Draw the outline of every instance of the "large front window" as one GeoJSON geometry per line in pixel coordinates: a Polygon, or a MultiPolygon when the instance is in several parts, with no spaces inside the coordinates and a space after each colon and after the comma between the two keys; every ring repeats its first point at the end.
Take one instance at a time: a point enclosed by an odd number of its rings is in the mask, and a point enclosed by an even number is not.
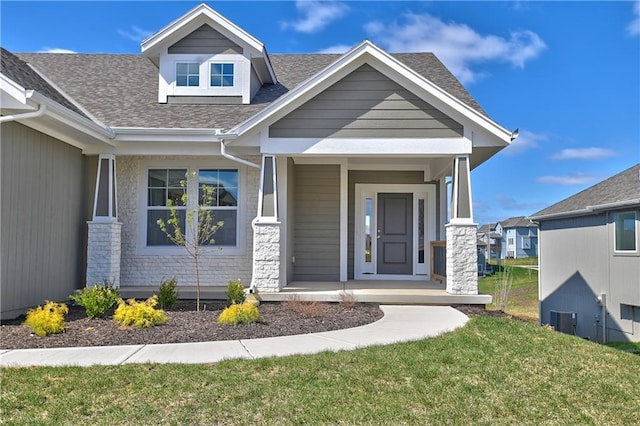
{"type": "Polygon", "coordinates": [[[623,213],[614,214],[615,242],[615,251],[627,252],[635,252],[637,248],[636,221],[636,212],[625,212],[623,213]]]}
{"type": "MultiPolygon", "coordinates": [[[[171,204],[175,207],[182,232],[186,234],[186,238],[193,238],[191,227],[186,226],[187,210],[196,211],[199,205],[212,214],[212,223],[223,222],[222,226],[217,230],[213,237],[215,246],[238,247],[238,224],[239,174],[238,169],[218,168],[197,169],[177,168],[151,168],[147,170],[146,183],[146,247],[175,247],[175,245],[160,228],[156,221],[162,219],[167,223],[170,218],[171,204]]],[[[173,234],[174,228],[169,224],[166,229],[173,234]]]]}

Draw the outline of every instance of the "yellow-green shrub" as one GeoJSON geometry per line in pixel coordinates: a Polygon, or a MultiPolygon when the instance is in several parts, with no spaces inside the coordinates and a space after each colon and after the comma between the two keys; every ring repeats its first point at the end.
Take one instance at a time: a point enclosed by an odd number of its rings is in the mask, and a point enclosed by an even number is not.
{"type": "Polygon", "coordinates": [[[64,315],[68,313],[68,308],[65,304],[46,301],[45,306],[39,306],[28,311],[24,325],[30,327],[35,334],[39,336],[45,336],[49,334],[63,333],[66,328],[64,325],[64,315]]]}
{"type": "Polygon", "coordinates": [[[139,302],[134,299],[129,299],[125,302],[122,298],[118,300],[118,306],[115,311],[113,318],[116,323],[123,326],[133,326],[138,328],[147,327],[152,327],[156,325],[167,323],[167,318],[166,314],[163,310],[154,308],[158,302],[157,296],[155,295],[144,301],[139,302]]]}
{"type": "Polygon", "coordinates": [[[247,324],[260,321],[260,315],[258,307],[249,302],[244,302],[246,303],[232,305],[225,309],[218,317],[218,323],[223,324],[229,324],[233,325],[240,324],[247,324]]]}

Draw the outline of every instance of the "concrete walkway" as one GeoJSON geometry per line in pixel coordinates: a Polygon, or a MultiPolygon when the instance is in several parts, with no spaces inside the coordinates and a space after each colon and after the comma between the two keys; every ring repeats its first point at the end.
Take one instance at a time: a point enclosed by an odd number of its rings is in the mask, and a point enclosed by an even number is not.
{"type": "Polygon", "coordinates": [[[380,306],[385,316],[375,323],[355,328],[310,334],[241,340],[191,343],[62,348],[7,350],[0,349],[0,367],[21,366],[71,366],[116,365],[135,363],[214,363],[225,359],[240,358],[251,359],[276,356],[285,356],[299,354],[313,354],[326,351],[352,350],[358,348],[375,345],[383,345],[432,337],[459,328],[467,322],[468,317],[456,309],[445,306],[390,306],[380,306]]]}

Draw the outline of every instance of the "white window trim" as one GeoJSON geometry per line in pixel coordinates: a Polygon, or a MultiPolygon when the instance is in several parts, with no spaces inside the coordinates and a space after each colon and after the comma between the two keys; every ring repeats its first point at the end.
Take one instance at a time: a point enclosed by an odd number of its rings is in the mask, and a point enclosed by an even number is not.
{"type": "Polygon", "coordinates": [[[640,242],[639,234],[638,217],[638,212],[633,210],[628,211],[623,211],[613,212],[611,215],[612,229],[613,235],[612,239],[613,243],[613,254],[623,256],[627,255],[634,256],[640,254],[639,242],[640,242]],[[617,236],[616,227],[616,216],[623,214],[628,214],[630,213],[634,213],[635,235],[635,250],[616,250],[617,245],[616,236],[617,236]]]}
{"type": "Polygon", "coordinates": [[[251,63],[245,56],[236,54],[218,54],[214,55],[198,54],[166,54],[161,56],[160,65],[160,79],[159,102],[166,102],[168,96],[242,96],[242,103],[249,103],[250,93],[251,63]],[[210,85],[210,66],[215,63],[234,64],[234,86],[220,87],[210,85]],[[178,63],[199,63],[199,86],[176,86],[176,67],[178,63]]]}
{"type": "MultiPolygon", "coordinates": [[[[205,255],[223,256],[230,255],[237,256],[246,254],[246,217],[247,201],[246,168],[237,163],[222,159],[212,159],[210,160],[144,160],[139,163],[138,178],[137,219],[136,254],[147,256],[165,256],[186,255],[185,247],[175,246],[147,246],[147,196],[148,170],[165,168],[172,169],[187,169],[188,175],[201,169],[238,169],[238,198],[236,236],[236,247],[220,246],[213,246],[209,249],[204,250],[205,255]]],[[[188,185],[187,192],[189,200],[198,200],[197,187],[193,185],[188,185]]]]}

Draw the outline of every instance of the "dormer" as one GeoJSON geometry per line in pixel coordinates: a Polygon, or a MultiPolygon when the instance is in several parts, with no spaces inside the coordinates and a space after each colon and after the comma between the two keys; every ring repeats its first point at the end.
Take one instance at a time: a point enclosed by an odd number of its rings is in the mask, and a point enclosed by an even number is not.
{"type": "Polygon", "coordinates": [[[145,40],[141,44],[143,56],[148,57],[159,69],[158,103],[221,104],[249,104],[263,84],[275,84],[277,81],[264,44],[216,12],[204,3],[200,5],[145,40]]]}

